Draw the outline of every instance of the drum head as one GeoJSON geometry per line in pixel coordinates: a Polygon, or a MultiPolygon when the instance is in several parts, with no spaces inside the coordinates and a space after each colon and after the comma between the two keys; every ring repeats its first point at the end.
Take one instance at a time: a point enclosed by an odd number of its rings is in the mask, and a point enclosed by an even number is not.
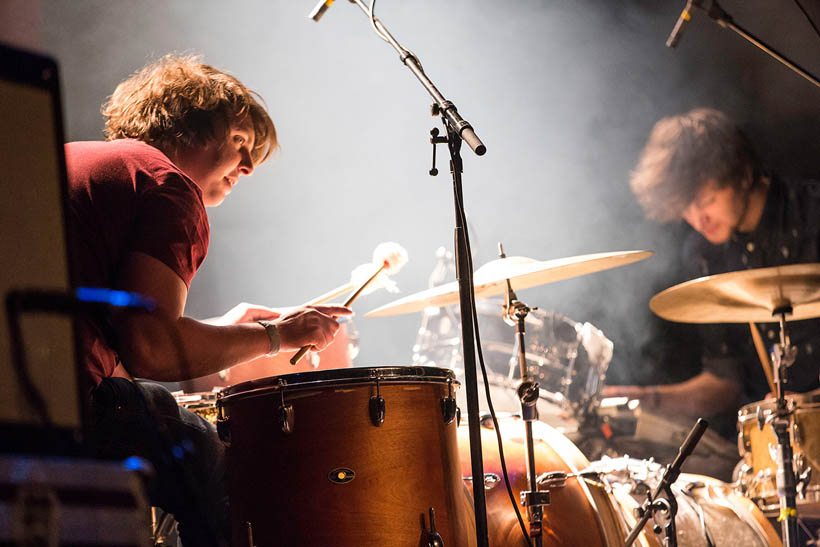
{"type": "Polygon", "coordinates": [[[369,367],[323,370],[275,376],[248,381],[224,389],[219,395],[220,402],[226,402],[238,398],[251,395],[260,395],[280,389],[287,391],[303,389],[314,389],[326,387],[374,384],[377,380],[381,383],[408,383],[427,382],[452,384],[454,392],[460,384],[455,379],[455,374],[450,370],[435,367],[419,366],[395,366],[391,367],[369,367]]]}

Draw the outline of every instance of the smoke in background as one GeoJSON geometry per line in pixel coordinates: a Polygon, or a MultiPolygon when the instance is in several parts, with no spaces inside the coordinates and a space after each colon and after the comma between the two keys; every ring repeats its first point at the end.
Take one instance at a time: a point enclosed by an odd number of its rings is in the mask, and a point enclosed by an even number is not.
{"type": "MultiPolygon", "coordinates": [[[[418,55],[431,79],[473,125],[489,149],[481,159],[465,150],[464,190],[477,266],[495,258],[496,241],[503,241],[508,254],[547,259],[604,251],[651,249],[658,254],[647,262],[519,293],[525,303],[595,324],[617,343],[610,377],[615,382],[678,379],[698,370],[695,356],[677,351],[688,330],[653,319],[646,304],[653,293],[682,280],[676,250],[684,233],[679,227],[660,227],[646,222],[628,189],[628,174],[652,125],[660,117],[703,105],[723,109],[743,123],[767,163],[785,175],[816,175],[820,146],[817,136],[820,91],[697,11],[676,51],[663,46],[685,2],[675,1],[416,0],[381,0],[377,14],[399,41],[418,55]]],[[[167,2],[13,0],[4,6],[4,36],[57,56],[62,68],[67,135],[72,140],[101,138],[100,105],[118,82],[148,61],[171,51],[203,53],[205,60],[235,74],[265,98],[281,135],[282,152],[239,186],[222,207],[210,210],[212,233],[210,253],[188,296],[188,313],[196,318],[217,315],[241,300],[276,305],[295,305],[345,282],[354,267],[368,260],[377,243],[397,240],[409,250],[410,262],[395,279],[406,294],[425,288],[438,246],[452,247],[453,201],[444,148],[439,151],[439,177],[428,176],[431,160],[429,98],[391,49],[374,35],[358,7],[338,1],[317,25],[306,18],[315,0],[248,0],[229,4],[182,0],[167,2]]],[[[741,24],[816,73],[820,71],[819,40],[792,1],[726,0],[720,4],[741,24]]],[[[408,363],[420,317],[365,319],[364,312],[393,298],[382,292],[357,300],[355,321],[362,340],[357,365],[377,366],[408,363]]]]}

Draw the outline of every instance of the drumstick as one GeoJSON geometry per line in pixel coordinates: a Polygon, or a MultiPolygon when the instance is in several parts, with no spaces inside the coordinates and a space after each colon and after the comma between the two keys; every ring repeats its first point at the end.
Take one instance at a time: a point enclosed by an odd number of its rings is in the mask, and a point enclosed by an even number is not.
{"type": "MultiPolygon", "coordinates": [[[[401,269],[407,261],[407,254],[404,248],[395,243],[387,242],[379,245],[374,251],[373,262],[381,264],[376,272],[373,274],[363,283],[356,290],[342,305],[348,307],[359,297],[366,287],[372,283],[382,272],[389,273],[394,273],[401,269]]],[[[289,361],[292,365],[296,365],[309,350],[310,346],[303,346],[289,361]]],[[[318,298],[320,299],[342,288],[342,286],[318,298]]],[[[339,292],[328,298],[328,300],[336,296],[344,291],[339,292]]]]}
{"type": "Polygon", "coordinates": [[[323,294],[303,304],[302,307],[319,305],[327,302],[353,289],[355,285],[350,280],[349,282],[323,294]]]}
{"type": "Polygon", "coordinates": [[[749,322],[749,326],[757,354],[764,371],[771,393],[776,393],[772,371],[772,366],[756,324],[753,322],[749,322]]]}

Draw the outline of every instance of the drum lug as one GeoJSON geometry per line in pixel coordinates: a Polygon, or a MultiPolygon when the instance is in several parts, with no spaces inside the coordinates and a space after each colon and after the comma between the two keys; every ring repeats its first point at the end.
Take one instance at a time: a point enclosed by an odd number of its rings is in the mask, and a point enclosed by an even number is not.
{"type": "MultiPolygon", "coordinates": [[[[805,499],[806,495],[806,491],[811,482],[812,472],[812,467],[808,467],[798,475],[797,480],[797,488],[799,495],[801,499],[805,499]]],[[[802,463],[805,465],[805,462],[802,463]]]]}
{"type": "Polygon", "coordinates": [[[804,440],[802,432],[799,425],[796,420],[792,425],[792,443],[798,447],[804,445],[804,440]]]}
{"type": "Polygon", "coordinates": [[[766,420],[764,415],[763,410],[759,405],[756,409],[756,421],[759,431],[762,431],[766,423],[766,420]]]}
{"type": "Polygon", "coordinates": [[[426,530],[424,527],[424,519],[422,514],[422,526],[426,535],[426,547],[444,547],[444,543],[442,538],[436,529],[434,507],[429,507],[430,529],[426,530]]]}
{"type": "Polygon", "coordinates": [[[279,413],[280,427],[285,434],[289,434],[293,432],[294,427],[295,413],[292,404],[286,404],[284,400],[284,392],[285,382],[281,379],[279,379],[279,386],[280,402],[279,413]]]}
{"type": "Polygon", "coordinates": [[[218,402],[217,407],[217,414],[216,427],[218,436],[223,443],[230,446],[231,442],[231,434],[229,418],[224,406],[218,402]]]}
{"type": "Polygon", "coordinates": [[[455,399],[447,397],[445,397],[440,400],[444,423],[448,425],[452,423],[456,416],[458,408],[457,408],[455,399]]]}
{"type": "Polygon", "coordinates": [[[452,380],[448,378],[448,383],[449,393],[447,397],[444,397],[440,400],[444,423],[447,425],[451,424],[455,419],[457,411],[456,399],[453,397],[452,380]]]}
{"type": "Polygon", "coordinates": [[[384,398],[380,396],[371,396],[369,402],[369,409],[371,421],[374,426],[378,427],[382,425],[385,419],[386,411],[386,406],[384,398]]]}
{"type": "Polygon", "coordinates": [[[380,427],[384,422],[386,414],[386,404],[384,399],[380,394],[380,376],[374,371],[373,376],[376,383],[376,395],[370,397],[369,402],[369,411],[372,424],[377,427],[380,427]]]}
{"type": "Polygon", "coordinates": [[[285,434],[289,434],[293,432],[294,424],[294,412],[293,405],[288,404],[280,407],[279,412],[280,410],[280,425],[282,430],[285,434]]]}

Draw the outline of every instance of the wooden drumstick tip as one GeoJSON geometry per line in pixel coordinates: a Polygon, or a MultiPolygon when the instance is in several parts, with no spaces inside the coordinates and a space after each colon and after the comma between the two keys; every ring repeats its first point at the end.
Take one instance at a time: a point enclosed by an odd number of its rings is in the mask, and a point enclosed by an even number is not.
{"type": "Polygon", "coordinates": [[[291,365],[296,365],[309,350],[309,346],[303,346],[298,352],[291,357],[289,361],[291,365]]]}

